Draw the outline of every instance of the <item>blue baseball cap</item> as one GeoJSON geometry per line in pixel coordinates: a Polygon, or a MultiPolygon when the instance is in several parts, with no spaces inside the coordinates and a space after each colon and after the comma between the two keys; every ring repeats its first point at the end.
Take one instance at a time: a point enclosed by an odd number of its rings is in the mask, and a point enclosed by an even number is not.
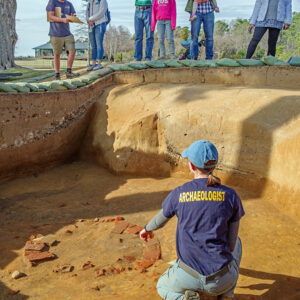
{"type": "Polygon", "coordinates": [[[207,166],[205,164],[209,161],[214,161],[218,162],[218,152],[216,148],[211,142],[203,140],[198,140],[200,141],[197,141],[192,144],[182,152],[182,157],[184,158],[188,158],[192,164],[199,168],[204,169],[208,169],[212,168],[216,166],[216,164],[211,165],[207,166]]]}

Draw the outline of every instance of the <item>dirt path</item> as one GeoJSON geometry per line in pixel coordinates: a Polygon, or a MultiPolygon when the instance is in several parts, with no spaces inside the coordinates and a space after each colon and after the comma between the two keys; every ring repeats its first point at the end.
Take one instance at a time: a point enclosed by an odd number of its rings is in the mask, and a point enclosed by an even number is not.
{"type": "MultiPolygon", "coordinates": [[[[160,299],[155,288],[158,277],[168,266],[168,262],[176,259],[175,242],[176,219],[171,220],[167,226],[156,233],[156,238],[160,241],[162,252],[162,259],[158,260],[144,272],[134,264],[141,260],[145,246],[135,234],[128,233],[128,228],[123,234],[111,233],[116,223],[101,221],[118,216],[123,216],[130,224],[143,225],[160,209],[162,201],[169,191],[187,180],[175,178],[154,179],[150,178],[117,177],[93,165],[77,162],[35,176],[16,180],[1,186],[0,197],[0,299],[160,299]],[[57,240],[50,249],[58,258],[32,267],[24,256],[24,245],[32,234],[42,234],[52,241],[57,240]],[[74,268],[73,272],[66,273],[54,272],[66,264],[71,264],[74,268]],[[11,273],[15,270],[23,272],[28,276],[16,280],[11,278],[11,273]],[[89,261],[90,265],[83,270],[83,265],[89,261]],[[133,257],[135,261],[124,258],[124,256],[133,257]],[[107,272],[101,277],[103,267],[107,272]],[[15,295],[10,295],[13,291],[20,291],[15,295]],[[119,274],[113,268],[120,270],[119,274]]],[[[300,226],[274,208],[271,203],[262,199],[252,199],[245,191],[239,190],[240,197],[249,199],[244,204],[246,215],[242,222],[240,235],[243,242],[243,257],[241,265],[241,274],[236,291],[236,299],[300,299],[300,226]]]]}

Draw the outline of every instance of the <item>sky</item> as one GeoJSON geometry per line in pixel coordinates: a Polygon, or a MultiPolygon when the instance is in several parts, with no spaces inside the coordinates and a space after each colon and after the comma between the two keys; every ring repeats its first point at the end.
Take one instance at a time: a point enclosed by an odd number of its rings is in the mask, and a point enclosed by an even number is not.
{"type": "MultiPolygon", "coordinates": [[[[32,48],[48,42],[49,23],[46,20],[46,12],[45,10],[48,0],[17,0],[17,20],[16,25],[17,29],[18,39],[15,52],[16,56],[34,56],[34,51],[32,48]]],[[[220,13],[215,14],[217,20],[224,20],[230,22],[230,20],[238,18],[250,18],[254,6],[255,0],[218,0],[218,5],[220,8],[220,13]]],[[[135,0],[107,0],[111,14],[112,19],[111,24],[117,26],[121,25],[126,26],[133,34],[134,30],[134,6],[135,0]]],[[[188,15],[184,10],[187,0],[177,0],[177,25],[182,26],[190,26],[190,22],[188,20],[188,15]]],[[[76,11],[78,12],[82,10],[82,0],[70,0],[74,6],[76,11]]],[[[300,0],[293,0],[293,11],[300,12],[300,0]]],[[[76,25],[71,24],[71,31],[74,30],[76,25]]]]}

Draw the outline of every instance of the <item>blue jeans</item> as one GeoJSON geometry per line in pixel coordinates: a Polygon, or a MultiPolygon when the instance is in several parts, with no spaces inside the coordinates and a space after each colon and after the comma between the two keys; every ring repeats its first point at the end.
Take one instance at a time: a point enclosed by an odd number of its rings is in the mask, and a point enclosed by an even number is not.
{"type": "Polygon", "coordinates": [[[146,39],[146,48],[145,59],[150,60],[152,59],[152,52],[154,41],[154,34],[151,30],[151,18],[152,8],[147,9],[143,10],[136,9],[135,14],[134,27],[135,25],[135,53],[134,58],[138,61],[142,60],[143,56],[143,37],[144,29],[145,27],[146,39]]]}
{"type": "Polygon", "coordinates": [[[235,289],[239,274],[239,267],[242,255],[242,245],[240,240],[238,237],[235,248],[232,254],[233,258],[232,265],[229,270],[226,274],[216,279],[209,281],[206,280],[206,276],[199,274],[200,278],[198,280],[186,272],[178,266],[178,261],[165,272],[160,278],[157,284],[157,290],[159,294],[163,299],[172,300],[181,300],[184,298],[184,294],[186,290],[192,290],[204,293],[210,295],[214,296],[221,295],[229,297],[233,297],[234,289],[235,289]]]}
{"type": "Polygon", "coordinates": [[[214,23],[214,12],[213,12],[206,14],[202,14],[197,11],[196,15],[197,17],[193,22],[192,20],[191,33],[193,42],[191,51],[193,59],[198,59],[199,51],[198,43],[198,39],[201,28],[201,25],[203,21],[203,24],[204,29],[206,44],[206,59],[210,59],[210,61],[213,57],[213,45],[214,23]]]}
{"type": "Polygon", "coordinates": [[[171,20],[158,20],[157,23],[157,32],[160,50],[160,57],[165,57],[166,55],[165,45],[164,41],[165,37],[165,31],[166,33],[166,34],[169,46],[169,53],[171,57],[174,57],[175,55],[175,47],[173,31],[171,27],[171,20]]]}
{"type": "Polygon", "coordinates": [[[98,60],[102,60],[104,55],[104,50],[103,43],[104,37],[106,30],[106,23],[103,23],[92,27],[89,33],[89,36],[92,49],[92,60],[95,61],[98,59],[98,60]]]}

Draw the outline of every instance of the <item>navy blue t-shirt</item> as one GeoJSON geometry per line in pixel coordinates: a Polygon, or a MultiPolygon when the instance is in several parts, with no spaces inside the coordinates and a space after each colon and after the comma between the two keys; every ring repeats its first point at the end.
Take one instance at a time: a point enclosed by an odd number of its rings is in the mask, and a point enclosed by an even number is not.
{"type": "MultiPolygon", "coordinates": [[[[61,2],[58,0],[49,0],[46,10],[48,12],[55,12],[55,7],[60,7],[61,9],[61,17],[64,18],[68,15],[74,14],[76,13],[74,8],[72,4],[68,1],[61,2]]],[[[65,37],[71,35],[69,23],[55,22],[50,22],[50,27],[49,36],[58,37],[65,37]]]]}
{"type": "Polygon", "coordinates": [[[178,258],[198,272],[207,276],[219,270],[233,260],[228,244],[228,235],[229,223],[239,221],[241,217],[245,214],[240,198],[234,190],[226,186],[222,185],[215,187],[206,187],[207,178],[195,179],[173,190],[164,201],[162,205],[164,217],[170,218],[176,215],[178,219],[176,238],[176,246],[178,258]]]}

